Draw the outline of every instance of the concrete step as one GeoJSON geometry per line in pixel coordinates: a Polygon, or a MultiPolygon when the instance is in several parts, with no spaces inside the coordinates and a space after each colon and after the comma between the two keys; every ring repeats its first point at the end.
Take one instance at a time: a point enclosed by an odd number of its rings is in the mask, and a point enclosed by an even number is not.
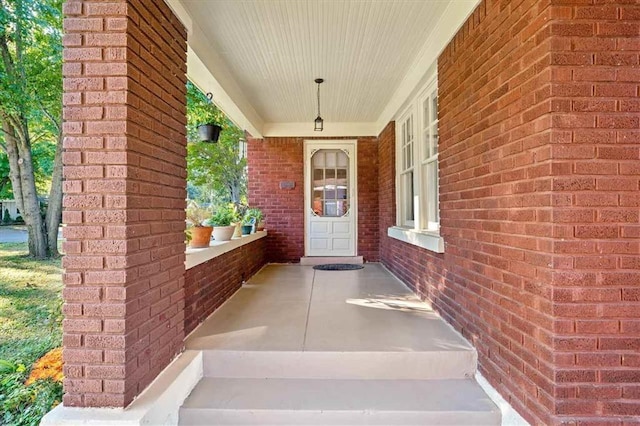
{"type": "Polygon", "coordinates": [[[285,425],[311,425],[326,424],[359,425],[388,425],[393,424],[416,425],[499,425],[501,420],[500,411],[473,379],[437,380],[368,380],[217,378],[205,377],[199,383],[180,409],[180,425],[280,424],[285,425]]]}
{"type": "Polygon", "coordinates": [[[477,360],[476,350],[461,347],[449,350],[412,352],[368,351],[336,352],[330,351],[253,351],[203,350],[204,377],[234,378],[331,379],[425,380],[436,379],[463,379],[473,377],[476,370],[477,360]]]}

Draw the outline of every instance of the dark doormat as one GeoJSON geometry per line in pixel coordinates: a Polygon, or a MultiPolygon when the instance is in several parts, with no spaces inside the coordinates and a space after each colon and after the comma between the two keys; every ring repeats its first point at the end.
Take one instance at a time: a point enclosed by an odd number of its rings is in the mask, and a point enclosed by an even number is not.
{"type": "Polygon", "coordinates": [[[317,265],[313,266],[313,269],[320,270],[334,271],[353,270],[363,269],[365,267],[359,264],[325,264],[321,265],[317,265]]]}

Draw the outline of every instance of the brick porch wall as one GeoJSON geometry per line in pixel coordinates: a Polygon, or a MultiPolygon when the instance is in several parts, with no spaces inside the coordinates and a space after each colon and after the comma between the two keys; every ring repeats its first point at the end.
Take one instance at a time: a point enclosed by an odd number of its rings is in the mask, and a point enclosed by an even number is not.
{"type": "Polygon", "coordinates": [[[258,272],[266,264],[267,244],[267,238],[261,238],[187,270],[185,276],[185,334],[189,333],[228,299],[241,287],[242,283],[258,272]]]}
{"type": "Polygon", "coordinates": [[[625,419],[631,423],[640,420],[640,80],[640,3],[627,1],[589,2],[582,4],[573,0],[555,8],[554,14],[559,19],[552,25],[551,86],[554,130],[551,151],[557,176],[552,179],[554,235],[553,250],[557,266],[552,276],[554,312],[555,387],[557,420],[601,423],[625,419]]]}
{"type": "MultiPolygon", "coordinates": [[[[268,239],[268,262],[298,262],[304,255],[304,161],[303,140],[320,138],[265,138],[265,139],[248,139],[248,149],[249,179],[248,188],[249,204],[262,209],[266,218],[266,228],[269,232],[268,239]],[[280,189],[279,184],[283,181],[295,181],[295,189],[280,189]]],[[[358,190],[358,254],[364,257],[366,261],[378,261],[379,257],[378,195],[377,138],[369,137],[360,137],[357,144],[358,190]]],[[[355,139],[335,137],[330,139],[355,139]]]]}
{"type": "Polygon", "coordinates": [[[145,0],[115,0],[110,2],[70,1],[64,4],[64,198],[64,276],[64,406],[126,407],[183,348],[184,297],[186,150],[185,124],[186,86],[186,31],[165,3],[145,0]]]}
{"type": "Polygon", "coordinates": [[[441,215],[446,254],[438,255],[386,237],[386,227],[395,222],[395,196],[393,191],[394,163],[389,160],[395,142],[391,124],[380,134],[380,208],[381,260],[436,308],[478,348],[480,370],[517,410],[533,423],[619,424],[636,419],[640,413],[639,298],[639,227],[640,117],[638,104],[640,32],[638,6],[625,2],[596,5],[589,1],[538,2],[516,1],[507,2],[483,1],[439,59],[441,215]]]}

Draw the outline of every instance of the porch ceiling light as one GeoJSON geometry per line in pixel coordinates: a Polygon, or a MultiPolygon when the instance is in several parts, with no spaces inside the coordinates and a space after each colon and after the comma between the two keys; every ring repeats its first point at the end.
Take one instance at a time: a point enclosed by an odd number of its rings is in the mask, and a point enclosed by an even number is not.
{"type": "Polygon", "coordinates": [[[317,117],[314,122],[314,131],[323,131],[323,120],[320,113],[320,84],[324,81],[322,78],[319,78],[315,79],[315,83],[317,83],[317,101],[318,113],[317,117]]]}

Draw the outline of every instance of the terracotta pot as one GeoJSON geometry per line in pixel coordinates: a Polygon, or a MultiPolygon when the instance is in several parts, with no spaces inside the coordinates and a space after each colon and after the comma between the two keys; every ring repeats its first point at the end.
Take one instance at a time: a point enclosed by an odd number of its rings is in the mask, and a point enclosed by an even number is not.
{"type": "Polygon", "coordinates": [[[195,248],[202,248],[209,247],[210,244],[213,227],[209,226],[201,226],[199,227],[194,227],[190,229],[191,236],[190,247],[195,248]]]}
{"type": "Polygon", "coordinates": [[[265,223],[264,221],[260,221],[256,226],[256,231],[264,231],[265,227],[265,223]]]}
{"type": "Polygon", "coordinates": [[[216,241],[229,241],[232,237],[236,228],[235,226],[215,226],[213,230],[213,236],[216,241]]]}

